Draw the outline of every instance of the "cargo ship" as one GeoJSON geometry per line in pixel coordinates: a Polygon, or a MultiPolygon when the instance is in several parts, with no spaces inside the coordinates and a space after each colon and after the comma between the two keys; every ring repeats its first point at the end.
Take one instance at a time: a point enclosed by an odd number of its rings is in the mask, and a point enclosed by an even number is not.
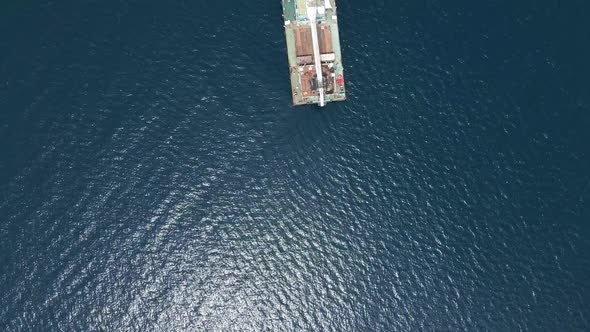
{"type": "Polygon", "coordinates": [[[346,96],[338,26],[338,20],[335,0],[282,0],[283,12],[293,104],[297,105],[316,104],[323,106],[328,102],[345,100],[346,96]]]}

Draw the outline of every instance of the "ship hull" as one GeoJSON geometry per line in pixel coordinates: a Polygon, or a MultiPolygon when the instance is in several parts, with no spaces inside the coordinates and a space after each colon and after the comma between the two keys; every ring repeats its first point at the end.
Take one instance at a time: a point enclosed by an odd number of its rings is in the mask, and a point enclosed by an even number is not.
{"type": "Polygon", "coordinates": [[[323,106],[327,103],[335,101],[342,101],[346,99],[346,93],[342,60],[335,0],[282,0],[285,32],[286,39],[293,105],[317,104],[323,106]]]}

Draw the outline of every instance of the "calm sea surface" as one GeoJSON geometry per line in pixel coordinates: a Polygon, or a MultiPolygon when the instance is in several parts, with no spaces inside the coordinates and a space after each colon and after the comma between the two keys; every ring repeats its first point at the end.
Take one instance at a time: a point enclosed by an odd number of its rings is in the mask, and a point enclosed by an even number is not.
{"type": "Polygon", "coordinates": [[[280,0],[226,1],[26,1],[6,0],[0,6],[0,331],[460,331],[586,331],[590,330],[590,5],[587,1],[423,1],[339,0],[339,17],[349,101],[324,107],[292,107],[280,0]]]}

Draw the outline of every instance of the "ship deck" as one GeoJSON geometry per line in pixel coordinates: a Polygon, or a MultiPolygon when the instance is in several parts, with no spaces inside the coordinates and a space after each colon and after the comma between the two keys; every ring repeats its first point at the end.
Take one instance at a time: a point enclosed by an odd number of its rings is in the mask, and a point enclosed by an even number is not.
{"type": "Polygon", "coordinates": [[[293,105],[321,104],[322,99],[324,102],[341,101],[346,99],[340,43],[335,0],[282,0],[283,6],[283,13],[287,47],[293,105]],[[308,7],[315,7],[317,11],[316,19],[308,17],[308,7]],[[314,31],[317,31],[317,45],[318,53],[314,53],[314,31]],[[316,61],[320,62],[320,66],[316,66],[316,61]],[[322,77],[318,81],[318,72],[322,77]]]}

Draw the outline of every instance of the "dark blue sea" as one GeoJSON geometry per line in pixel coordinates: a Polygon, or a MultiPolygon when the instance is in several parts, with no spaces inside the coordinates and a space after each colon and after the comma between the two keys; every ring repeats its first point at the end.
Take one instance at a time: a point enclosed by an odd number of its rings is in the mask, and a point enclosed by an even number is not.
{"type": "Polygon", "coordinates": [[[7,0],[0,3],[0,331],[589,331],[590,327],[590,2],[578,0],[415,1],[337,0],[348,100],[323,107],[292,107],[280,0],[179,1],[7,0]]]}

